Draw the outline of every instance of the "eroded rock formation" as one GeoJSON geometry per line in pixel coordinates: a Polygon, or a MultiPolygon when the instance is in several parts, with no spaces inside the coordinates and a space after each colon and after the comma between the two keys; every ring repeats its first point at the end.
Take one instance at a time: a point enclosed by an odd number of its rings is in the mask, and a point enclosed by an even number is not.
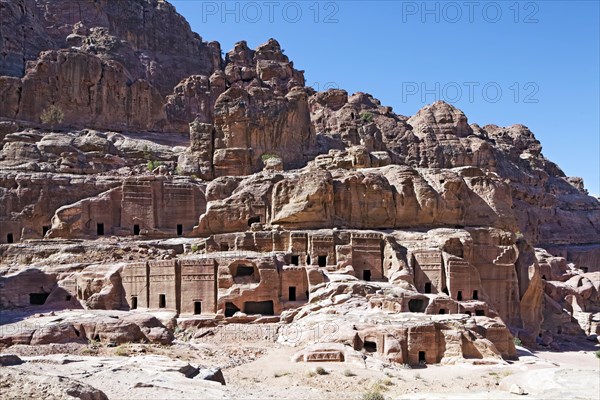
{"type": "Polygon", "coordinates": [[[306,361],[348,361],[367,356],[387,362],[408,363],[498,362],[516,356],[513,335],[529,346],[552,346],[556,335],[586,335],[595,339],[600,332],[600,202],[586,193],[581,179],[568,177],[541,153],[541,144],[526,126],[471,125],[462,111],[444,102],[431,103],[410,117],[399,115],[369,94],[332,90],[317,92],[305,86],[303,71],[297,70],[274,38],[252,50],[243,40],[222,57],[219,43],[204,43],[168,2],[156,0],[58,2],[42,0],[0,1],[2,11],[0,69],[0,306],[9,309],[57,309],[119,310],[117,318],[101,314],[100,320],[69,318],[61,324],[0,336],[0,345],[60,343],[90,340],[172,343],[172,330],[202,324],[278,322],[306,333],[316,324],[331,322],[335,329],[324,344],[314,345],[320,338],[297,337],[294,343],[306,346],[294,359],[306,361]],[[41,121],[41,116],[51,105],[63,111],[62,121],[41,121]],[[165,321],[148,315],[159,311],[171,313],[165,321]]]}

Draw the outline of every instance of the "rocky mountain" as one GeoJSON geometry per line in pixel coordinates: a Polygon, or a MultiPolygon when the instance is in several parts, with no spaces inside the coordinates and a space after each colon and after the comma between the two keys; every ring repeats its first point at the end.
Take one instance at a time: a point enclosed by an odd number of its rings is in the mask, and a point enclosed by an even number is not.
{"type": "MultiPolygon", "coordinates": [[[[559,334],[595,336],[600,333],[600,202],[585,191],[581,178],[567,177],[560,168],[543,156],[541,144],[526,126],[473,125],[458,108],[438,100],[410,117],[400,115],[367,93],[349,94],[340,88],[315,93],[274,38],[252,50],[242,41],[224,55],[216,42],[205,43],[166,0],[82,1],[0,0],[0,299],[1,308],[49,306],[58,311],[65,308],[171,310],[175,319],[150,326],[127,320],[127,332],[116,326],[91,328],[100,338],[121,337],[132,329],[160,335],[159,343],[171,343],[174,327],[199,314],[218,323],[278,322],[306,328],[327,314],[343,328],[322,347],[309,347],[315,340],[301,340],[308,348],[297,359],[351,360],[361,354],[402,364],[449,362],[472,359],[499,360],[516,357],[513,335],[529,346],[550,346],[559,334]]],[[[31,344],[31,338],[0,336],[0,345],[31,344]]],[[[64,340],[80,341],[83,337],[69,333],[64,340]]],[[[61,334],[43,338],[49,344],[61,334]]]]}

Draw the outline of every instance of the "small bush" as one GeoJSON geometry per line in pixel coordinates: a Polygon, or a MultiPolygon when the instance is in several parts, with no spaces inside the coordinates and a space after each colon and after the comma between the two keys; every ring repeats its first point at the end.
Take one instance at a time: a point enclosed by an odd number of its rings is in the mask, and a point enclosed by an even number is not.
{"type": "Polygon", "coordinates": [[[364,122],[371,122],[373,119],[373,114],[369,112],[361,112],[360,115],[360,119],[364,122]]]}
{"type": "Polygon", "coordinates": [[[600,358],[600,350],[598,350],[595,352],[595,356],[598,358],[600,358]]]}
{"type": "Polygon", "coordinates": [[[151,172],[155,170],[155,169],[164,164],[160,161],[154,160],[150,160],[149,162],[148,160],[147,167],[148,171],[151,172]]]}
{"type": "Polygon", "coordinates": [[[196,252],[200,249],[199,248],[198,244],[195,244],[195,243],[191,245],[191,251],[195,253],[196,252]]]}
{"type": "Polygon", "coordinates": [[[320,367],[315,368],[315,373],[319,375],[328,375],[328,373],[324,368],[319,366],[320,367]]]}
{"type": "Polygon", "coordinates": [[[522,346],[522,342],[520,338],[516,337],[514,337],[513,341],[515,346],[522,346]]]}
{"type": "Polygon", "coordinates": [[[40,117],[42,124],[49,125],[53,130],[56,125],[61,124],[64,118],[64,114],[61,108],[55,105],[51,105],[46,109],[44,110],[40,117]]]}
{"type": "Polygon", "coordinates": [[[118,356],[127,356],[129,355],[129,351],[128,350],[125,346],[122,345],[115,348],[115,354],[118,356]]]}
{"type": "Polygon", "coordinates": [[[347,369],[343,371],[343,375],[347,377],[352,377],[357,375],[353,373],[350,369],[347,369]]]}
{"type": "Polygon", "coordinates": [[[366,392],[361,396],[361,400],[385,400],[385,399],[384,395],[379,392],[375,390],[371,390],[371,391],[366,392]]]}
{"type": "Polygon", "coordinates": [[[313,371],[312,370],[307,372],[307,377],[312,378],[316,376],[317,374],[313,371]]]}
{"type": "Polygon", "coordinates": [[[262,161],[265,162],[270,159],[280,158],[281,157],[276,154],[272,154],[266,153],[261,156],[262,161]]]}
{"type": "Polygon", "coordinates": [[[376,392],[380,392],[389,390],[389,386],[395,385],[394,384],[391,380],[386,378],[386,379],[379,380],[374,384],[373,385],[372,390],[376,392]]]}

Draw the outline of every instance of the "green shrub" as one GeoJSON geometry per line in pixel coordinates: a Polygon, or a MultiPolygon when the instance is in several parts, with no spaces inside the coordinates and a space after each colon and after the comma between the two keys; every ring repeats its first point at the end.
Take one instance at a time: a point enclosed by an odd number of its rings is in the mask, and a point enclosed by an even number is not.
{"type": "Polygon", "coordinates": [[[373,119],[373,114],[370,112],[366,111],[360,113],[360,119],[364,122],[371,122],[373,119]]]}
{"type": "Polygon", "coordinates": [[[270,159],[279,158],[280,158],[280,156],[276,154],[272,154],[266,153],[261,156],[262,161],[265,162],[270,159]]]}
{"type": "Polygon", "coordinates": [[[161,161],[154,160],[150,160],[149,162],[148,160],[147,167],[148,171],[151,172],[163,164],[161,161]]]}
{"type": "Polygon", "coordinates": [[[514,337],[513,341],[515,346],[522,346],[522,342],[520,338],[516,337],[514,337]]]}
{"type": "Polygon", "coordinates": [[[600,358],[600,350],[597,350],[595,353],[596,357],[599,358],[600,358]]]}
{"type": "Polygon", "coordinates": [[[352,377],[357,375],[353,373],[350,369],[347,369],[343,371],[343,375],[347,377],[352,377]]]}
{"type": "Polygon", "coordinates": [[[198,244],[195,243],[191,245],[191,251],[195,253],[196,252],[200,249],[199,248],[198,244]]]}
{"type": "Polygon", "coordinates": [[[379,391],[373,390],[369,390],[371,391],[366,392],[361,396],[361,400],[385,400],[385,398],[383,394],[382,395],[379,391]]]}
{"type": "Polygon", "coordinates": [[[55,105],[51,105],[41,113],[40,119],[43,124],[48,125],[53,129],[58,124],[62,123],[64,116],[64,114],[61,108],[55,105]]]}
{"type": "Polygon", "coordinates": [[[129,355],[129,351],[128,350],[124,345],[122,345],[115,348],[115,354],[118,356],[127,356],[129,355]]]}

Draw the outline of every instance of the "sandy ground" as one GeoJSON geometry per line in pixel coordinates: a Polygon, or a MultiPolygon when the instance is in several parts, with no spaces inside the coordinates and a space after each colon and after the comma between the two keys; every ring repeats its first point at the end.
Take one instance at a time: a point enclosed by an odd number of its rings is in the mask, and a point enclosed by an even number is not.
{"type": "Polygon", "coordinates": [[[595,356],[593,343],[586,341],[564,341],[564,352],[530,352],[520,347],[520,360],[510,363],[480,366],[466,364],[450,366],[430,365],[423,368],[413,369],[381,363],[371,363],[367,366],[344,363],[293,363],[290,358],[298,349],[275,343],[274,326],[263,325],[241,331],[229,328],[225,331],[217,329],[215,334],[192,340],[179,340],[172,346],[129,344],[113,347],[101,343],[36,346],[13,346],[3,353],[19,354],[26,363],[17,366],[3,367],[0,371],[5,378],[0,388],[0,398],[34,398],[23,393],[23,379],[30,379],[33,386],[43,377],[59,377],[77,381],[102,390],[110,399],[314,399],[359,399],[367,391],[375,389],[391,399],[504,399],[517,398],[540,399],[600,399],[600,359],[595,356]],[[187,378],[182,372],[188,364],[204,366],[218,366],[222,369],[227,385],[223,386],[214,382],[187,378]],[[527,395],[521,396],[508,392],[513,384],[520,386],[527,395]],[[323,367],[326,373],[322,375],[314,373],[317,366],[323,367]]]}

